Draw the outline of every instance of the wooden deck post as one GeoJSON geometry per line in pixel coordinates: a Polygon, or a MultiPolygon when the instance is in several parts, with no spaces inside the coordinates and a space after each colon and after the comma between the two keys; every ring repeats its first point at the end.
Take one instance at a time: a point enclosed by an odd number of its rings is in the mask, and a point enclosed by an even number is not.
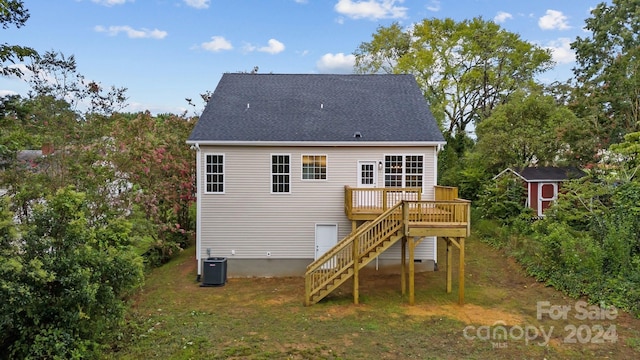
{"type": "Polygon", "coordinates": [[[462,237],[458,239],[459,247],[459,252],[460,256],[459,263],[459,305],[464,305],[464,273],[465,251],[465,239],[466,238],[462,237]]]}
{"type": "Polygon", "coordinates": [[[310,297],[311,289],[311,280],[308,278],[306,278],[305,281],[305,298],[304,305],[306,306],[310,306],[311,304],[311,295],[310,297]]]}
{"type": "Polygon", "coordinates": [[[451,293],[452,289],[452,244],[451,240],[447,237],[446,239],[445,237],[446,245],[446,291],[447,293],[451,293]]]}
{"type": "Polygon", "coordinates": [[[359,250],[358,252],[359,246],[359,237],[355,236],[352,246],[353,248],[352,254],[353,258],[354,273],[353,278],[353,290],[354,304],[359,304],[359,250]]]}
{"type": "Polygon", "coordinates": [[[406,250],[407,238],[408,237],[404,236],[401,240],[401,291],[403,296],[406,295],[406,283],[407,279],[406,272],[407,274],[406,257],[406,250]]]}
{"type": "Polygon", "coordinates": [[[415,264],[414,260],[415,250],[415,243],[414,239],[408,239],[409,245],[409,305],[414,305],[415,301],[415,264]]]}

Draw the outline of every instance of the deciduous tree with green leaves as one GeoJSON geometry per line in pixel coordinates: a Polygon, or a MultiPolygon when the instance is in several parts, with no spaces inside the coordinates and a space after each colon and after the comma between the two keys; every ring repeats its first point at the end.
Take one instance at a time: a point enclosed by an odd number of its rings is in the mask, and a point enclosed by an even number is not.
{"type": "Polygon", "coordinates": [[[487,169],[495,173],[507,167],[521,168],[535,163],[539,164],[554,165],[560,160],[566,160],[565,152],[570,150],[570,146],[563,137],[565,133],[564,128],[572,123],[579,127],[579,121],[571,111],[564,106],[558,105],[552,97],[543,95],[538,92],[528,94],[523,91],[518,91],[513,94],[508,102],[497,107],[491,116],[478,125],[476,129],[478,140],[475,151],[480,153],[487,169]]]}
{"type": "Polygon", "coordinates": [[[3,205],[0,204],[0,234],[3,238],[0,248],[0,352],[9,358],[60,359],[97,357],[101,349],[112,341],[118,328],[122,324],[125,306],[125,297],[143,281],[142,259],[130,249],[131,224],[121,219],[111,218],[102,225],[91,225],[87,218],[90,205],[83,194],[75,191],[71,188],[63,188],[32,213],[32,225],[18,240],[12,231],[13,224],[3,205]]]}
{"type": "MultiPolygon", "coordinates": [[[[29,57],[38,57],[37,51],[29,47],[17,45],[11,45],[4,42],[0,44],[0,75],[5,76],[22,76],[23,74],[20,68],[12,66],[17,61],[22,61],[29,57]]],[[[30,15],[27,9],[24,8],[23,0],[0,0],[0,24],[4,30],[13,25],[19,28],[24,26],[30,15]]]]}
{"type": "Polygon", "coordinates": [[[395,23],[388,27],[379,27],[370,42],[363,42],[356,51],[356,71],[360,73],[409,73],[414,74],[436,118],[445,132],[451,134],[466,131],[469,125],[479,122],[488,117],[497,105],[507,100],[510,95],[518,89],[529,88],[534,82],[534,76],[549,69],[553,64],[549,51],[521,39],[519,35],[504,30],[496,23],[479,18],[458,22],[446,17],[446,19],[426,19],[405,30],[395,23]]]}
{"type": "Polygon", "coordinates": [[[575,52],[577,65],[574,69],[578,102],[576,106],[576,114],[581,117],[595,115],[597,122],[596,134],[603,148],[612,143],[620,142],[627,132],[640,130],[640,10],[640,0],[614,0],[610,2],[603,2],[591,11],[591,17],[586,20],[585,29],[591,32],[591,36],[579,37],[570,45],[575,52]]]}
{"type": "Polygon", "coordinates": [[[137,210],[144,215],[144,220],[154,229],[147,234],[153,239],[153,244],[160,253],[163,262],[171,253],[181,247],[192,229],[189,211],[195,200],[195,154],[184,142],[195,124],[195,120],[173,115],[160,115],[155,117],[148,113],[119,114],[112,134],[115,140],[115,149],[109,157],[110,160],[120,172],[124,173],[133,187],[131,194],[134,203],[139,205],[137,210]]]}

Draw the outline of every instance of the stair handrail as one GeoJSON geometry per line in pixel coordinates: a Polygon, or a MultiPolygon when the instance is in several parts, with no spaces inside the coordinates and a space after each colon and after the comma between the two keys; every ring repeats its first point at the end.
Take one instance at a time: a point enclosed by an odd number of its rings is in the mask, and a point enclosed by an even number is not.
{"type": "Polygon", "coordinates": [[[360,236],[381,222],[403,205],[402,200],[395,205],[384,212],[372,221],[360,227],[348,235],[335,245],[334,247],[307,266],[305,274],[306,275],[315,270],[316,270],[326,264],[328,260],[332,258],[337,253],[352,242],[355,237],[360,236]]]}
{"type": "MultiPolygon", "coordinates": [[[[403,202],[399,202],[372,221],[362,226],[354,231],[344,238],[326,253],[310,264],[309,264],[305,273],[305,304],[310,305],[313,297],[327,285],[353,268],[355,259],[359,259],[362,255],[355,246],[356,242],[355,240],[371,231],[382,222],[388,220],[399,208],[403,206],[403,202]],[[332,269],[331,266],[334,259],[333,265],[340,265],[332,269]],[[349,245],[353,248],[348,249],[349,245]],[[351,251],[345,251],[346,248],[351,251]]],[[[377,241],[381,243],[389,237],[381,236],[377,241]]],[[[398,221],[402,222],[402,215],[400,212],[398,221]]]]}

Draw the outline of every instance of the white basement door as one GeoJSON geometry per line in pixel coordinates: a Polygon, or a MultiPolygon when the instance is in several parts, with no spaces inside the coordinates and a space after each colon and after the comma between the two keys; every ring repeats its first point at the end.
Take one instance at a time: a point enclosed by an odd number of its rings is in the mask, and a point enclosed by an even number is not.
{"type": "Polygon", "coordinates": [[[315,259],[317,259],[329,250],[336,245],[337,241],[338,233],[338,228],[337,224],[316,224],[315,233],[315,245],[316,243],[315,259]]]}

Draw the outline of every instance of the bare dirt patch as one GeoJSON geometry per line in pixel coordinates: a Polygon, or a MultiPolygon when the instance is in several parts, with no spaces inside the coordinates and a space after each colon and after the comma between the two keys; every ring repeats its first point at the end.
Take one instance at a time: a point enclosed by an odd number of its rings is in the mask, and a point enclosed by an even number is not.
{"type": "Polygon", "coordinates": [[[510,313],[502,310],[483,307],[472,304],[459,305],[445,304],[447,305],[429,306],[408,306],[405,311],[407,315],[414,317],[429,317],[433,316],[438,317],[446,317],[460,321],[469,324],[486,325],[490,326],[499,322],[505,325],[516,325],[521,324],[525,321],[522,316],[510,313]]]}

